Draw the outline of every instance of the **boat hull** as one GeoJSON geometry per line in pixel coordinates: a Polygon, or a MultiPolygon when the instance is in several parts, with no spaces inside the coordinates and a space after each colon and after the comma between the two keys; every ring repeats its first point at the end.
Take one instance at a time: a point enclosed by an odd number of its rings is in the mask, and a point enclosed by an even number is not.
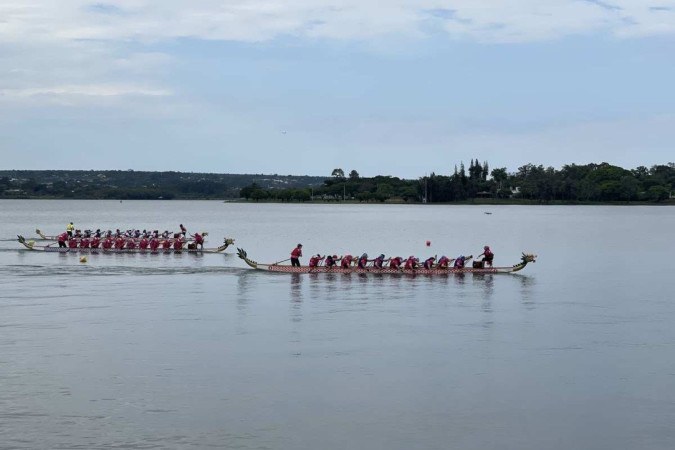
{"type": "Polygon", "coordinates": [[[224,244],[216,248],[190,249],[189,248],[177,249],[171,248],[167,249],[161,248],[154,250],[148,248],[144,249],[139,248],[127,249],[122,249],[110,248],[110,249],[86,247],[80,248],[61,247],[49,245],[44,246],[40,245],[35,245],[34,241],[27,241],[22,236],[18,236],[18,242],[24,246],[27,250],[34,251],[56,253],[98,254],[174,254],[192,253],[199,254],[215,254],[224,252],[228,247],[234,243],[234,239],[228,238],[224,238],[224,244]]]}

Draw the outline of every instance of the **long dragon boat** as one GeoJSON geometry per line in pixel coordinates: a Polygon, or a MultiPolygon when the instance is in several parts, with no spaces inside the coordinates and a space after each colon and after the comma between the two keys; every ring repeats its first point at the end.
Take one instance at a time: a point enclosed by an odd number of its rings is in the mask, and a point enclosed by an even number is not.
{"type": "Polygon", "coordinates": [[[459,274],[465,273],[480,274],[510,273],[517,272],[525,268],[528,263],[536,261],[536,255],[523,253],[520,262],[512,266],[473,268],[475,267],[453,268],[455,267],[441,268],[436,267],[429,269],[419,267],[415,269],[393,268],[386,267],[380,268],[371,267],[361,268],[356,267],[344,268],[337,266],[330,267],[324,266],[311,267],[307,266],[299,266],[294,267],[287,264],[262,264],[250,259],[244,249],[238,248],[237,254],[246,264],[254,269],[271,272],[288,273],[326,273],[387,274],[436,275],[459,274]]]}
{"type": "Polygon", "coordinates": [[[157,248],[155,251],[149,248],[143,249],[138,248],[128,249],[129,248],[121,249],[112,248],[106,249],[102,248],[80,247],[73,248],[67,247],[58,247],[53,244],[45,245],[37,245],[31,240],[27,241],[23,236],[18,236],[18,242],[23,245],[26,249],[33,251],[64,253],[99,254],[129,254],[133,253],[150,254],[179,254],[184,253],[207,254],[223,253],[228,247],[234,243],[234,239],[226,238],[221,246],[214,248],[184,248],[180,249],[168,248],[157,248]]]}

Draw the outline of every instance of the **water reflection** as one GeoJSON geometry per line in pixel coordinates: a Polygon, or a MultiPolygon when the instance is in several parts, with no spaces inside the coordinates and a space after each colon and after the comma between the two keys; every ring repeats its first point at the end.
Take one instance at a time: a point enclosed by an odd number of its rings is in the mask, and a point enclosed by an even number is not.
{"type": "Polygon", "coordinates": [[[521,288],[521,296],[522,304],[526,306],[526,309],[531,310],[535,309],[535,299],[534,288],[536,285],[536,278],[526,275],[518,274],[514,274],[515,278],[519,280],[521,288]]]}
{"type": "Polygon", "coordinates": [[[303,312],[302,314],[303,294],[302,290],[303,274],[292,273],[290,283],[290,307],[291,305],[290,313],[291,321],[297,323],[302,321],[303,312]]]}

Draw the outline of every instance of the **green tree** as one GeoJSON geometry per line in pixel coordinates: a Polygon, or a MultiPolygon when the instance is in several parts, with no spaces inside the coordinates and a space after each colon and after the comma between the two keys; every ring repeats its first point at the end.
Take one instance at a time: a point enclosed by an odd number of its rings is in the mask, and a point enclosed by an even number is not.
{"type": "Polygon", "coordinates": [[[337,168],[333,170],[331,174],[332,177],[338,179],[344,179],[345,177],[343,169],[339,168],[337,168]]]}

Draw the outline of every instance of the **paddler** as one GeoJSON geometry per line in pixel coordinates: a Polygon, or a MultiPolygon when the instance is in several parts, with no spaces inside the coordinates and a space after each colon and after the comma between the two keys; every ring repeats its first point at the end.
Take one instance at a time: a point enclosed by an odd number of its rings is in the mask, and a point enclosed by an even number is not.
{"type": "Polygon", "coordinates": [[[58,239],[58,244],[60,248],[65,248],[67,247],[66,242],[68,241],[68,237],[69,237],[67,232],[64,232],[58,236],[57,241],[58,239]]]}
{"type": "Polygon", "coordinates": [[[443,255],[438,261],[437,268],[447,269],[451,261],[447,256],[443,255]]]}
{"type": "Polygon", "coordinates": [[[94,236],[96,237],[92,238],[90,246],[91,246],[91,248],[95,249],[99,247],[100,243],[101,242],[100,237],[94,236]]]}
{"type": "Polygon", "coordinates": [[[348,254],[346,255],[344,255],[341,259],[341,267],[343,268],[347,268],[347,269],[351,267],[351,264],[354,259],[354,258],[352,255],[348,254]]]}
{"type": "Polygon", "coordinates": [[[159,239],[155,236],[150,239],[149,246],[152,251],[156,251],[159,246],[159,239]]]}
{"type": "Polygon", "coordinates": [[[136,243],[134,239],[132,238],[128,238],[126,241],[126,248],[129,249],[135,249],[136,247],[136,243]]]}
{"type": "Polygon", "coordinates": [[[302,255],[302,244],[299,243],[292,251],[290,255],[291,265],[299,267],[300,263],[299,259],[302,255]]]}
{"type": "Polygon", "coordinates": [[[455,269],[460,269],[464,268],[465,264],[466,258],[464,255],[462,255],[455,259],[454,266],[455,269]]]}
{"type": "Polygon", "coordinates": [[[325,261],[324,265],[329,268],[335,266],[337,263],[338,258],[337,255],[328,255],[325,257],[325,261]]]}
{"type": "Polygon", "coordinates": [[[321,261],[324,260],[325,257],[323,257],[319,254],[316,255],[311,257],[309,261],[309,267],[315,268],[313,267],[318,267],[321,261]]]}
{"type": "Polygon", "coordinates": [[[147,236],[144,235],[140,241],[139,244],[139,248],[142,249],[147,249],[149,244],[149,240],[148,240],[147,236]]]}
{"type": "Polygon", "coordinates": [[[68,247],[71,249],[76,249],[78,246],[78,241],[74,238],[71,237],[68,241],[68,247]]]}
{"type": "Polygon", "coordinates": [[[66,227],[66,232],[69,238],[73,236],[73,232],[75,229],[73,222],[70,222],[66,227]]]}
{"type": "Polygon", "coordinates": [[[365,269],[369,261],[367,253],[363,253],[359,258],[357,264],[358,268],[363,269],[365,269]]]}
{"type": "Polygon", "coordinates": [[[80,240],[80,248],[89,248],[90,242],[89,238],[85,237],[80,240]]]}
{"type": "Polygon", "coordinates": [[[194,236],[194,242],[198,248],[203,249],[204,240],[203,235],[199,233],[195,233],[194,236]]]}
{"type": "Polygon", "coordinates": [[[183,224],[179,224],[180,229],[182,234],[184,238],[185,237],[187,233],[187,229],[186,228],[183,224]]]}
{"type": "Polygon", "coordinates": [[[111,249],[113,246],[113,242],[114,244],[112,237],[108,236],[110,237],[106,237],[102,244],[102,248],[105,249],[111,249]]]}
{"type": "Polygon", "coordinates": [[[485,245],[487,246],[484,246],[484,252],[477,256],[483,256],[482,262],[483,261],[484,261],[486,266],[492,267],[492,263],[494,258],[494,255],[489,246],[485,245]]]}
{"type": "Polygon", "coordinates": [[[175,238],[173,244],[173,248],[176,250],[182,250],[184,241],[183,241],[182,237],[178,236],[180,237],[175,238]]]}
{"type": "Polygon", "coordinates": [[[416,269],[419,263],[419,259],[411,255],[406,260],[404,268],[408,270],[412,270],[416,269]]]}
{"type": "Polygon", "coordinates": [[[432,256],[424,261],[423,266],[426,269],[431,269],[435,266],[434,265],[436,258],[432,256]]]}
{"type": "Polygon", "coordinates": [[[399,269],[402,262],[402,258],[399,256],[395,256],[397,257],[390,258],[389,263],[389,268],[395,269],[399,269]]]}
{"type": "Polygon", "coordinates": [[[375,268],[382,269],[385,261],[385,256],[384,254],[380,254],[379,256],[374,259],[373,260],[373,267],[375,268]]]}

